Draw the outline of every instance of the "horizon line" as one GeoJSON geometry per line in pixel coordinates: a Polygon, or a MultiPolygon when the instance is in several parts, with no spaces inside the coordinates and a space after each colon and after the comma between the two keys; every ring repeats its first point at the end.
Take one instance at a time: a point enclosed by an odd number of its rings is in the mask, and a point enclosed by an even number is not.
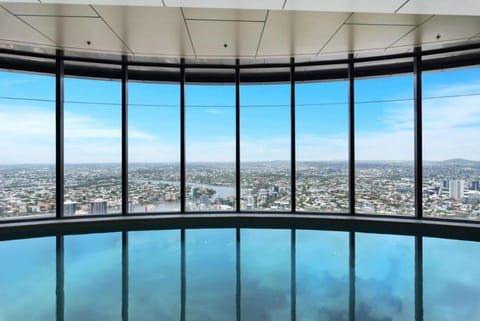
{"type": "MultiPolygon", "coordinates": [[[[64,163],[64,165],[121,165],[123,162],[83,162],[81,163],[64,163]]],[[[52,166],[56,166],[56,163],[0,163],[0,166],[28,166],[35,165],[52,166]]],[[[186,162],[186,164],[235,164],[235,161],[193,161],[191,162],[186,162]]],[[[395,163],[404,162],[414,162],[414,160],[380,160],[355,160],[356,164],[358,162],[362,163],[371,162],[378,162],[385,163],[390,162],[395,163]]],[[[251,161],[241,161],[241,163],[291,163],[291,160],[253,160],[251,161]]],[[[455,158],[456,159],[436,160],[423,160],[423,162],[447,162],[451,161],[456,162],[480,162],[480,160],[461,159],[455,158]]],[[[297,163],[331,162],[332,163],[348,163],[348,160],[297,160],[297,163]]],[[[129,164],[181,164],[177,161],[166,161],[150,162],[147,161],[143,162],[129,162],[129,164]]]]}

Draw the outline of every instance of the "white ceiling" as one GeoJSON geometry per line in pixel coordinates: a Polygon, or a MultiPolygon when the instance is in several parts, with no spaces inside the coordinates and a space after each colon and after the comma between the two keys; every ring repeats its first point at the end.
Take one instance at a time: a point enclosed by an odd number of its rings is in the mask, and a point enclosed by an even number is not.
{"type": "Polygon", "coordinates": [[[185,57],[194,59],[233,58],[271,59],[295,56],[303,60],[319,59],[323,57],[340,56],[353,52],[359,55],[393,53],[409,51],[416,45],[428,48],[480,42],[480,0],[462,0],[461,6],[457,0],[338,0],[334,1],[312,0],[95,0],[88,1],[74,0],[56,1],[52,0],[4,2],[0,1],[0,47],[18,48],[41,51],[50,51],[59,48],[72,52],[109,53],[143,57],[149,56],[167,58],[185,57]]]}
{"type": "Polygon", "coordinates": [[[0,0],[0,2],[22,3],[71,4],[108,5],[131,6],[147,6],[170,7],[199,8],[247,9],[266,10],[289,10],[312,11],[335,12],[355,12],[378,13],[397,13],[420,14],[459,15],[480,15],[480,1],[476,0],[337,0],[333,1],[319,0],[8,0],[10,1],[0,0]]]}

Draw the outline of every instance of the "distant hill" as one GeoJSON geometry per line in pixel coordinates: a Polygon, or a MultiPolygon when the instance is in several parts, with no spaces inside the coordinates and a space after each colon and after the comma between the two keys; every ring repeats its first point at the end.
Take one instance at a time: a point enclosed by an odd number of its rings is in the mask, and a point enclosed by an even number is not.
{"type": "Polygon", "coordinates": [[[437,162],[437,164],[446,165],[452,165],[471,166],[478,166],[480,165],[480,161],[476,161],[458,158],[454,159],[450,159],[442,161],[437,162]]]}

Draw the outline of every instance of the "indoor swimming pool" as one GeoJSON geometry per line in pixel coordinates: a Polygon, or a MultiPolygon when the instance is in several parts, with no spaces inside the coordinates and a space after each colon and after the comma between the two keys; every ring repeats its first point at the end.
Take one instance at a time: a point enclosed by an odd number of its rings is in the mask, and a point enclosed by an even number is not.
{"type": "Polygon", "coordinates": [[[257,321],[325,320],[398,321],[416,320],[435,321],[480,320],[480,246],[478,242],[414,236],[318,230],[236,228],[213,229],[177,229],[69,235],[0,241],[0,321],[101,320],[169,320],[187,321],[228,320],[257,321]]]}

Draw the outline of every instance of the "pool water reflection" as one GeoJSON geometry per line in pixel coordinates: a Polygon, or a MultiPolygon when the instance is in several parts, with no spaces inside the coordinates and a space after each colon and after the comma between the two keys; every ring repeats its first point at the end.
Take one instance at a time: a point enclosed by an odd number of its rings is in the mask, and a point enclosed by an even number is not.
{"type": "Polygon", "coordinates": [[[0,321],[30,320],[35,321],[133,320],[192,321],[230,320],[241,321],[298,320],[351,321],[426,320],[431,321],[480,320],[480,243],[475,242],[422,237],[330,231],[271,229],[186,229],[103,233],[26,239],[0,242],[0,321]]]}

